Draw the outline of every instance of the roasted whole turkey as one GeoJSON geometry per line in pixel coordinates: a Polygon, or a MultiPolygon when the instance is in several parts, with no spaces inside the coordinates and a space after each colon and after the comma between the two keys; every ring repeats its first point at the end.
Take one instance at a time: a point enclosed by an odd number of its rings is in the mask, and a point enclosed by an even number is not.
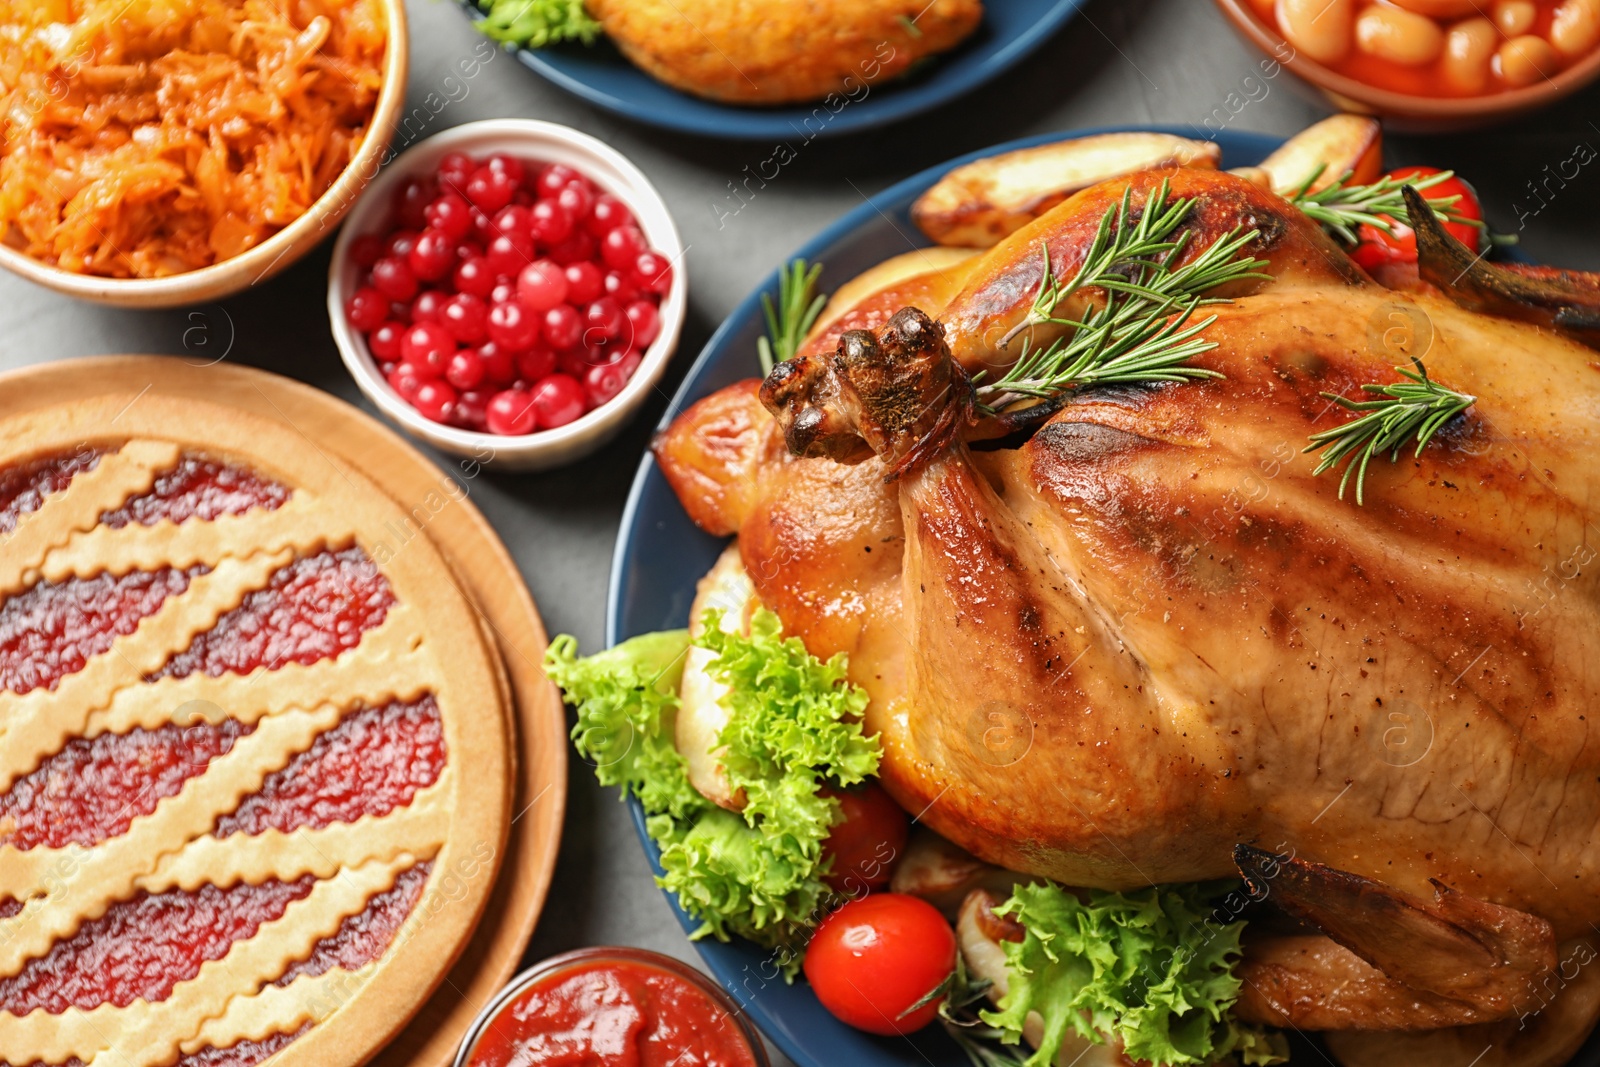
{"type": "MultiPolygon", "coordinates": [[[[1435,1051],[1475,1026],[1554,1027],[1538,1053],[1503,1062],[1557,1063],[1593,1025],[1596,997],[1587,990],[1580,1010],[1542,1011],[1583,946],[1600,943],[1600,739],[1590,742],[1587,716],[1600,702],[1600,355],[1560,329],[1466,309],[1433,284],[1398,293],[1371,281],[1318,226],[1273,193],[1222,172],[1182,169],[1140,174],[1083,191],[986,252],[902,269],[826,324],[764,382],[744,381],[701,400],[657,440],[656,457],[694,521],[713,534],[734,535],[756,595],[819,657],[848,652],[852,679],[871,693],[866,725],[883,737],[883,784],[920,821],[988,863],[1070,885],[1116,889],[1244,875],[1296,928],[1250,943],[1241,1014],[1304,1029],[1436,1031],[1435,1051]],[[1081,263],[1102,219],[1130,189],[1136,210],[1162,182],[1192,202],[1187,256],[1235,229],[1253,230],[1270,279],[1236,284],[1205,335],[1218,345],[1194,361],[1221,376],[1196,382],[1088,389],[1051,404],[985,417],[973,404],[972,378],[1004,371],[1048,261],[1063,272],[1081,263]],[[1325,399],[1389,381],[1416,354],[1435,379],[1478,400],[1419,453],[1374,460],[1360,506],[1304,452],[1309,435],[1354,416],[1325,399]]],[[[1392,1061],[1352,1040],[1347,1063],[1434,1062],[1426,1050],[1392,1061]]]]}

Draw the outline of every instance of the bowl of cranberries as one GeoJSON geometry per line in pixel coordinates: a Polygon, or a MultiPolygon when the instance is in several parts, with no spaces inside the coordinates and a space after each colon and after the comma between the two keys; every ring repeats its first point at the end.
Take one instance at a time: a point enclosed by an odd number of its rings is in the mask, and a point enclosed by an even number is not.
{"type": "Polygon", "coordinates": [[[660,377],[675,348],[687,306],[680,238],[662,199],[641,171],[608,145],[570,128],[535,120],[506,119],[468,123],[419,142],[385,168],[349,215],[335,247],[330,271],[329,312],[340,354],[362,390],[391,420],[442,450],[510,468],[544,469],[572,461],[605,444],[626,424],[660,377]]]}

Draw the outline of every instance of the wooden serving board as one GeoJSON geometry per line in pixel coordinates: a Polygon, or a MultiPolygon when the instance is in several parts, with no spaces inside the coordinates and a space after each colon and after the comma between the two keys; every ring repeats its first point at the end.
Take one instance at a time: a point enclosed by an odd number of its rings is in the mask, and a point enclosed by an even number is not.
{"type": "Polygon", "coordinates": [[[393,432],[346,402],[305,384],[260,370],[222,364],[199,367],[168,356],[105,356],[43,364],[0,375],[0,416],[32,407],[105,393],[154,393],[231,404],[293,427],[334,463],[357,468],[414,516],[450,563],[499,650],[511,693],[518,775],[510,836],[496,884],[476,933],[426,1005],[392,1043],[369,1062],[377,1067],[449,1067],[464,1033],[479,1012],[515,972],[547,896],[558,850],[566,798],[566,719],[560,696],[539,666],[548,639],[534,603],[514,563],[489,523],[469,500],[473,476],[461,467],[442,469],[393,432]]]}

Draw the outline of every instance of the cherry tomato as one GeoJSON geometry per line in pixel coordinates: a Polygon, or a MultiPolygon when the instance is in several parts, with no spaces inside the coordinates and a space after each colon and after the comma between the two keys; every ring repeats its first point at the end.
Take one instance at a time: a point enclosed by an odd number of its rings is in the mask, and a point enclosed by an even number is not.
{"type": "Polygon", "coordinates": [[[841,804],[841,814],[823,845],[823,857],[832,857],[833,863],[825,882],[838,893],[854,896],[883,889],[889,884],[893,865],[904,852],[909,834],[909,819],[903,809],[878,785],[869,783],[863,787],[846,791],[827,790],[825,794],[837,797],[841,804]]]}
{"type": "Polygon", "coordinates": [[[851,1026],[880,1035],[909,1034],[927,1025],[936,1016],[941,997],[900,1018],[904,1012],[943,982],[955,968],[957,948],[954,932],[941,914],[929,903],[909,895],[882,893],[849,902],[828,916],[819,926],[806,951],[803,969],[820,1001],[833,1015],[851,1026]]]}
{"type": "MultiPolygon", "coordinates": [[[[1369,271],[1390,264],[1416,263],[1417,259],[1416,237],[1413,229],[1405,223],[1384,215],[1393,227],[1392,234],[1376,226],[1364,224],[1358,228],[1358,244],[1351,254],[1356,263],[1369,271]]],[[[1428,199],[1460,196],[1452,211],[1466,218],[1481,221],[1483,217],[1481,206],[1473,190],[1461,179],[1453,177],[1422,191],[1428,199]]],[[[1479,228],[1463,222],[1445,222],[1445,229],[1474,252],[1479,251],[1482,233],[1479,228]]],[[[1439,167],[1411,166],[1392,170],[1387,176],[1398,180],[1424,178],[1439,173],[1439,167]]]]}

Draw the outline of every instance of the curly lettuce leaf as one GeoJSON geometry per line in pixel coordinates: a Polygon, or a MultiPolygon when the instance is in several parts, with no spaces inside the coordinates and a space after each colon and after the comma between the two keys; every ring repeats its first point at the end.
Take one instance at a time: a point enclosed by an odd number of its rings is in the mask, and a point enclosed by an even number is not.
{"type": "Polygon", "coordinates": [[[586,45],[592,44],[602,33],[602,25],[589,15],[582,0],[478,0],[478,6],[487,16],[479,23],[482,31],[496,41],[534,49],[569,40],[577,40],[586,45]]]}
{"type": "Polygon", "coordinates": [[[1231,969],[1239,957],[1243,922],[1216,923],[1201,886],[1156,887],[1126,894],[1090,891],[1086,902],[1055,884],[1021,885],[997,913],[1014,917],[1025,929],[1024,941],[1005,943],[1009,986],[996,1011],[982,1013],[984,1021],[1004,1031],[1006,1044],[1016,1044],[1029,1013],[1037,1011],[1044,1021],[1043,1037],[1026,1067],[1050,1067],[1069,1031],[1096,1043],[1118,1037],[1128,1058],[1157,1066],[1211,1064],[1238,1052],[1248,1065],[1281,1062],[1278,1047],[1266,1035],[1235,1023],[1229,1014],[1242,985],[1231,969]]]}

